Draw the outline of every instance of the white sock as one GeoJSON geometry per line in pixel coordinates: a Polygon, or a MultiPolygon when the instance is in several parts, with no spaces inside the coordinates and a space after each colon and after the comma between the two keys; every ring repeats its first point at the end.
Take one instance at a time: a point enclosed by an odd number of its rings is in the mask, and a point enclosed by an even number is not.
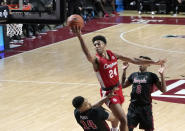
{"type": "Polygon", "coordinates": [[[117,127],[115,128],[111,128],[111,131],[118,131],[117,127]]]}

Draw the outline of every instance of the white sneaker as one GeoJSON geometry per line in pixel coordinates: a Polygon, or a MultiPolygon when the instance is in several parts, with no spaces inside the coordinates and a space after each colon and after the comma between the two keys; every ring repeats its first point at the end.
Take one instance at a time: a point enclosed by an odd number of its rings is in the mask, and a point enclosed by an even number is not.
{"type": "Polygon", "coordinates": [[[141,13],[141,11],[138,11],[139,16],[141,13]]]}

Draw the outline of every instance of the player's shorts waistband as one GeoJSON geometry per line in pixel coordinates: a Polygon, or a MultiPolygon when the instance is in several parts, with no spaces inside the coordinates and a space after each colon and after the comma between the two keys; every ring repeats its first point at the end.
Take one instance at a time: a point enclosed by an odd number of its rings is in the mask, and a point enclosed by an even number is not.
{"type": "Polygon", "coordinates": [[[100,88],[104,91],[110,91],[116,87],[118,87],[120,84],[120,82],[116,83],[118,84],[108,87],[102,87],[100,88]]]}

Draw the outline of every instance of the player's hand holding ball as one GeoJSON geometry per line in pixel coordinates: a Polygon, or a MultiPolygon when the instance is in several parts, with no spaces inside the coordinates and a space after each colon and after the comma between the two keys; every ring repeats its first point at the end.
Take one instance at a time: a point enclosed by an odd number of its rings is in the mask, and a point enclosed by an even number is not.
{"type": "Polygon", "coordinates": [[[82,29],[84,25],[84,21],[82,17],[79,15],[76,14],[69,16],[67,20],[67,24],[70,28],[74,34],[79,35],[81,33],[81,29],[82,29]]]}

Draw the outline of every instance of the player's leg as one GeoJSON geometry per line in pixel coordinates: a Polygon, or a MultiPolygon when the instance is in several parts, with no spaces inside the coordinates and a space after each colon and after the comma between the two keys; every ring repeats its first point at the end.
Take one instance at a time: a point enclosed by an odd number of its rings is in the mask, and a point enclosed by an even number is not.
{"type": "Polygon", "coordinates": [[[115,0],[110,0],[113,12],[114,11],[116,11],[115,6],[115,0]]]}
{"type": "Polygon", "coordinates": [[[95,4],[97,7],[98,8],[104,13],[106,12],[103,5],[101,0],[95,0],[95,4]]]}
{"type": "Polygon", "coordinates": [[[120,104],[112,104],[109,106],[111,110],[117,119],[119,120],[120,124],[120,131],[128,131],[127,122],[125,113],[120,104]]]}
{"type": "Polygon", "coordinates": [[[148,105],[141,107],[143,108],[141,112],[140,111],[140,116],[141,120],[139,128],[142,129],[144,129],[146,131],[153,131],[154,129],[153,118],[152,109],[152,105],[148,105]]]}
{"type": "Polygon", "coordinates": [[[105,10],[104,6],[101,0],[95,0],[95,4],[96,8],[103,12],[104,16],[106,17],[110,16],[109,15],[105,10]]]}
{"type": "Polygon", "coordinates": [[[111,126],[112,125],[111,131],[118,131],[118,127],[117,129],[119,122],[118,118],[117,120],[116,118],[115,121],[111,122],[111,126]]]}
{"type": "MultiPolygon", "coordinates": [[[[115,121],[111,121],[111,125],[112,125],[111,131],[118,131],[118,127],[117,129],[119,122],[119,120],[117,119],[113,120],[115,121]]],[[[106,110],[107,112],[111,113],[113,113],[108,110],[106,110]]]]}
{"type": "Polygon", "coordinates": [[[139,116],[138,118],[136,111],[137,113],[137,109],[131,102],[128,109],[127,118],[127,120],[129,131],[133,131],[136,126],[138,125],[139,121],[139,116]]]}
{"type": "Polygon", "coordinates": [[[106,1],[111,3],[112,10],[112,14],[117,15],[118,15],[120,14],[116,12],[115,0],[108,0],[106,1]]]}
{"type": "MultiPolygon", "coordinates": [[[[120,131],[129,131],[128,130],[126,119],[125,113],[122,108],[120,104],[122,104],[124,100],[123,94],[122,92],[122,88],[120,87],[119,86],[120,90],[117,90],[113,93],[117,94],[117,95],[109,99],[110,100],[105,103],[110,109],[116,118],[117,120],[113,123],[112,124],[112,131],[117,131],[117,129],[119,122],[120,122],[122,129],[122,130],[120,128],[120,131]],[[125,127],[126,129],[123,128],[125,127]],[[118,112],[120,113],[117,113],[118,112]]],[[[109,94],[111,92],[102,91],[100,88],[100,93],[102,98],[103,97],[109,94]]]]}
{"type": "MultiPolygon", "coordinates": [[[[117,131],[118,123],[119,125],[119,120],[117,119],[114,120],[116,121],[111,122],[112,127],[111,130],[112,131],[117,131]]],[[[100,89],[100,93],[101,97],[105,97],[109,92],[104,91],[100,89]]],[[[111,100],[109,98],[109,102],[108,100],[105,104],[109,107],[111,100]]]]}
{"type": "Polygon", "coordinates": [[[115,90],[114,94],[115,94],[117,95],[111,98],[110,99],[109,107],[112,111],[116,118],[119,120],[120,124],[120,131],[128,131],[127,122],[126,116],[124,110],[122,108],[122,103],[124,102],[124,98],[122,90],[122,87],[121,86],[117,87],[119,88],[119,90],[115,90]]]}

